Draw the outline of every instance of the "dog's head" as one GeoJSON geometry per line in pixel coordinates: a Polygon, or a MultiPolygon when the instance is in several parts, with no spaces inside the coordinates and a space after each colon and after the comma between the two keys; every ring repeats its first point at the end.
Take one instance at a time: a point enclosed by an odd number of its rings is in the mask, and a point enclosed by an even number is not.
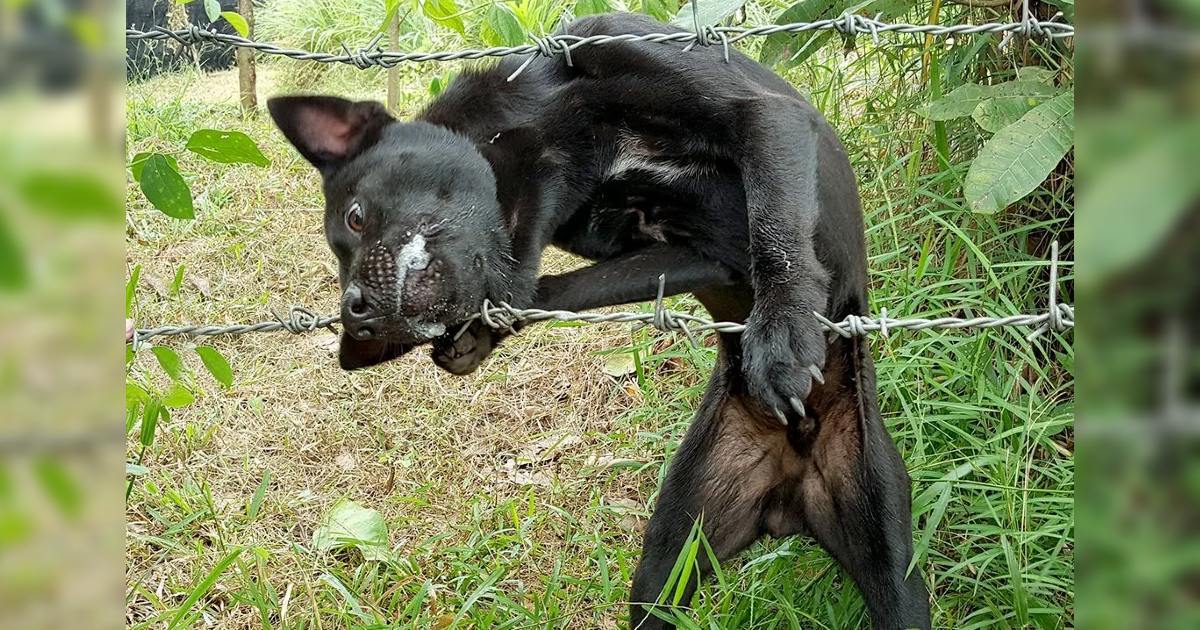
{"type": "Polygon", "coordinates": [[[290,96],[270,99],[268,106],[272,117],[286,137],[323,177],[326,237],[339,262],[343,335],[338,359],[345,370],[364,367],[388,360],[443,334],[478,311],[484,297],[502,297],[507,268],[512,264],[509,237],[497,199],[495,176],[489,164],[471,140],[448,129],[423,122],[401,122],[391,118],[381,104],[320,96],[290,96]]]}

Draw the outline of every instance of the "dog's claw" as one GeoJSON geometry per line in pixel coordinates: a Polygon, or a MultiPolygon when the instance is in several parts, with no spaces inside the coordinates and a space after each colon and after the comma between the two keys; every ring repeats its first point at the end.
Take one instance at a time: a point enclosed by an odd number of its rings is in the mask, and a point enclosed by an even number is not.
{"type": "Polygon", "coordinates": [[[803,404],[798,398],[792,397],[789,401],[792,407],[801,417],[805,417],[806,414],[805,409],[803,404]]]}
{"type": "Polygon", "coordinates": [[[789,423],[785,415],[777,408],[773,410],[774,414],[778,421],[786,428],[789,424],[789,423]]]}
{"type": "Polygon", "coordinates": [[[822,371],[815,365],[809,365],[808,368],[815,382],[824,385],[825,381],[822,371]]]}

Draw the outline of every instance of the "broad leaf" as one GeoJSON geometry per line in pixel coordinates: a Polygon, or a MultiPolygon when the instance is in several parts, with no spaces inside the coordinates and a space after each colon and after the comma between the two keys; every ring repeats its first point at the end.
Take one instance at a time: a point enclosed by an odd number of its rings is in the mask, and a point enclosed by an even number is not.
{"type": "Polygon", "coordinates": [[[5,213],[0,212],[0,292],[12,292],[19,291],[27,287],[29,282],[29,272],[26,260],[25,249],[18,240],[14,231],[9,223],[5,213]]]}
{"type": "Polygon", "coordinates": [[[1015,122],[1030,110],[1060,93],[1061,90],[1049,84],[1037,81],[1018,80],[995,85],[988,88],[989,97],[981,102],[972,113],[973,120],[982,128],[991,133],[995,133],[1006,126],[1015,122]]]}
{"type": "MultiPolygon", "coordinates": [[[[745,0],[696,0],[698,18],[701,27],[716,25],[726,18],[732,15],[745,4],[745,0]]],[[[670,23],[685,29],[692,30],[696,27],[693,17],[693,3],[686,0],[676,15],[670,23]]]]}
{"type": "Polygon", "coordinates": [[[167,154],[159,154],[147,152],[142,152],[135,155],[130,162],[130,169],[133,176],[134,180],[140,182],[143,168],[147,159],[154,155],[162,155],[173,169],[178,170],[178,164],[175,157],[167,154]]]}
{"type": "MultiPolygon", "coordinates": [[[[1155,135],[1133,140],[1122,148],[1122,153],[1096,162],[1101,165],[1078,191],[1080,205],[1089,209],[1090,216],[1098,218],[1078,227],[1076,235],[1078,251],[1086,251],[1088,262],[1083,272],[1077,274],[1076,281],[1081,286],[1094,286],[1106,278],[1137,263],[1159,248],[1200,194],[1200,179],[1194,176],[1194,151],[1200,140],[1200,124],[1174,126],[1155,135]]],[[[1087,146],[1081,147],[1088,156],[1102,154],[1095,139],[1089,139],[1087,146]]]]}
{"type": "Polygon", "coordinates": [[[917,108],[917,113],[926,118],[933,121],[946,121],[971,115],[979,104],[989,96],[987,87],[972,83],[967,83],[956,88],[939,99],[917,108]]]}
{"type": "Polygon", "coordinates": [[[232,131],[221,131],[209,129],[204,129],[194,132],[187,142],[186,148],[214,162],[230,164],[235,163],[247,163],[259,166],[267,166],[270,162],[262,153],[252,139],[242,132],[232,131]]]}
{"type": "Polygon", "coordinates": [[[579,0],[574,7],[574,14],[579,17],[607,13],[613,11],[613,7],[609,0],[579,0]]]}
{"type": "Polygon", "coordinates": [[[422,11],[430,19],[457,32],[465,37],[465,27],[461,16],[461,12],[454,0],[421,0],[422,11]]]}
{"type": "Polygon", "coordinates": [[[493,4],[485,15],[481,28],[480,35],[484,42],[491,46],[516,46],[521,44],[526,40],[524,31],[516,15],[506,6],[502,4],[493,4]]]}
{"type": "Polygon", "coordinates": [[[222,11],[219,16],[226,20],[241,37],[249,37],[249,25],[245,18],[238,13],[233,11],[222,11]]]}
{"type": "Polygon", "coordinates": [[[165,406],[176,409],[188,406],[194,402],[195,398],[193,393],[185,386],[180,383],[174,383],[171,389],[162,397],[161,401],[165,406]]]}
{"type": "Polygon", "coordinates": [[[63,219],[76,220],[98,219],[115,220],[121,217],[122,204],[109,184],[87,172],[58,170],[38,170],[20,175],[16,186],[24,202],[34,209],[63,219]]]}
{"type": "Polygon", "coordinates": [[[358,549],[366,560],[387,560],[389,556],[389,541],[386,523],[380,513],[373,509],[365,508],[351,500],[343,499],[336,503],[313,533],[313,547],[320,551],[348,548],[358,549]]]}
{"type": "Polygon", "coordinates": [[[155,346],[151,350],[161,367],[173,381],[180,381],[183,377],[183,366],[181,357],[171,348],[164,346],[155,346]]]}
{"type": "Polygon", "coordinates": [[[1025,66],[1017,69],[1017,80],[1022,81],[1034,81],[1049,84],[1053,83],[1055,74],[1053,70],[1037,66],[1025,66]]]}
{"type": "Polygon", "coordinates": [[[208,346],[198,346],[195,350],[200,357],[204,365],[211,375],[223,386],[227,388],[232,385],[233,375],[232,369],[228,362],[218,350],[208,346]]]}
{"type": "Polygon", "coordinates": [[[1066,92],[1031,110],[1017,121],[1001,130],[986,143],[972,163],[964,182],[964,195],[971,210],[980,213],[995,213],[1035,189],[1064,156],[1073,144],[1074,126],[1073,121],[1074,106],[1073,93],[1066,92]]]}
{"type": "Polygon", "coordinates": [[[203,0],[203,6],[207,17],[210,23],[215,22],[221,17],[221,6],[219,0],[203,0]]]}
{"type": "Polygon", "coordinates": [[[180,219],[194,219],[194,208],[190,189],[177,170],[168,162],[167,157],[160,154],[154,154],[145,159],[138,181],[141,189],[146,198],[158,209],[169,216],[180,219]]]}

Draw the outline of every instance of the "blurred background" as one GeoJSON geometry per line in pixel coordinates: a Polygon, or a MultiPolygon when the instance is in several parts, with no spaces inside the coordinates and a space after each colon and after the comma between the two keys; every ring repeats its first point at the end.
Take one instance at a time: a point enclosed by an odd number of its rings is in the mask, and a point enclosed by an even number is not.
{"type": "Polygon", "coordinates": [[[1078,257],[1085,261],[1076,277],[1077,304],[1084,315],[1075,335],[1082,369],[1078,374],[1079,515],[1078,594],[1080,627],[1185,628],[1200,624],[1200,463],[1200,352],[1200,183],[1196,150],[1200,127],[1200,2],[1193,0],[1123,1],[1095,0],[1080,4],[1081,35],[1078,39],[1077,142],[1080,151],[1078,257]]]}
{"type": "Polygon", "coordinates": [[[122,393],[121,290],[123,271],[123,84],[122,6],[106,0],[0,2],[0,555],[0,625],[13,628],[116,627],[122,624],[122,393]]]}
{"type": "MultiPolygon", "coordinates": [[[[0,625],[17,628],[114,627],[125,623],[124,525],[126,477],[122,371],[122,291],[130,271],[125,258],[124,188],[130,176],[125,146],[124,87],[126,74],[156,65],[165,72],[187,64],[200,72],[229,66],[230,52],[217,48],[186,56],[153,48],[162,42],[124,45],[123,24],[140,18],[161,25],[170,3],[10,0],[0,3],[0,554],[0,625]]],[[[1075,283],[1076,301],[1085,316],[1074,334],[1086,368],[1078,373],[1078,466],[1084,481],[1077,501],[1082,534],[1076,557],[1080,627],[1186,628],[1200,623],[1200,457],[1200,355],[1194,351],[1200,339],[1200,181],[1196,149],[1200,144],[1200,0],[1091,0],[1077,7],[1077,143],[1082,149],[1078,198],[1083,207],[1076,242],[1086,262],[1075,283]]],[[[327,47],[317,26],[296,46],[327,47]]],[[[364,21],[367,35],[384,15],[382,2],[378,16],[364,21]]],[[[302,86],[311,77],[295,76],[287,80],[302,86]]]]}

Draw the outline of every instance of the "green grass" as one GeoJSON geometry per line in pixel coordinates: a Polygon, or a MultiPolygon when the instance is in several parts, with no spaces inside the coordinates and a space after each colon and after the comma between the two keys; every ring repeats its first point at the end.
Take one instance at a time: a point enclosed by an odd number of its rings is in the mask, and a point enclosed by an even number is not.
{"type": "MultiPolygon", "coordinates": [[[[623,625],[629,584],[658,484],[701,396],[715,350],[613,326],[534,326],[503,347],[478,374],[460,379],[438,372],[422,353],[351,376],[337,369],[321,332],[310,336],[260,335],[212,340],[234,367],[234,386],[224,389],[205,374],[198,358],[182,351],[196,401],[160,421],[127,504],[127,608],[130,627],[321,628],[611,628],[623,625]],[[388,525],[392,560],[365,563],[355,551],[320,553],[310,548],[313,531],[326,511],[343,496],[382,513],[388,525]],[[604,373],[606,357],[615,351],[635,353],[637,371],[618,378],[604,373]]],[[[915,557],[933,593],[934,625],[943,628],[1073,627],[1074,570],[1073,355],[1069,333],[1028,342],[1020,329],[900,332],[873,341],[882,414],[913,476],[915,557]]],[[[995,217],[972,215],[961,201],[961,183],[980,138],[968,121],[947,125],[947,168],[935,152],[935,131],[912,111],[929,97],[919,78],[920,41],[912,46],[825,55],[786,75],[810,95],[842,134],[858,174],[867,216],[873,308],[899,317],[1034,312],[1046,306],[1045,242],[1059,237],[1064,261],[1073,259],[1071,176],[1052,179],[1024,202],[995,217]]],[[[139,323],[256,321],[295,302],[331,313],[337,285],[319,221],[318,179],[262,117],[243,118],[236,108],[234,76],[183,74],[131,86],[128,103],[129,152],[175,149],[197,128],[238,129],[257,139],[272,165],[220,167],[180,151],[180,166],[198,197],[196,221],[179,223],[152,211],[132,186],[128,195],[128,262],[144,266],[136,300],[139,323]],[[184,280],[178,293],[169,287],[182,264],[184,280]]],[[[865,628],[862,600],[844,574],[809,540],[762,541],[730,563],[673,613],[684,628],[865,628]]],[[[130,377],[154,391],[171,386],[148,351],[135,357],[130,377]]],[[[319,89],[383,98],[383,76],[374,73],[351,85],[326,76],[319,89]]],[[[406,73],[406,113],[418,109],[430,77],[446,68],[421,66],[406,73]]],[[[136,422],[128,440],[131,459],[142,450],[136,422]]],[[[551,255],[551,270],[579,263],[561,255],[551,255]]],[[[1060,271],[1067,288],[1073,275],[1068,264],[1060,271]]],[[[695,308],[689,299],[675,299],[676,308],[695,308]]]]}

